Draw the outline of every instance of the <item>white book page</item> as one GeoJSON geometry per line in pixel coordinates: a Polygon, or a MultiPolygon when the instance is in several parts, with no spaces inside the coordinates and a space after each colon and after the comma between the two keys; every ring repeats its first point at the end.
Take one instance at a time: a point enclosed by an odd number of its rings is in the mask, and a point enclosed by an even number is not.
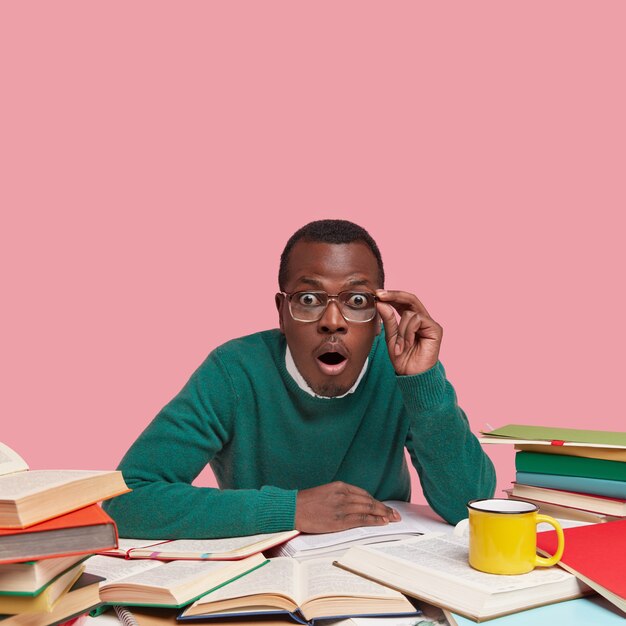
{"type": "Polygon", "coordinates": [[[138,584],[158,588],[169,589],[185,585],[224,567],[226,563],[217,561],[173,561],[165,563],[154,560],[130,560],[107,556],[97,555],[87,560],[86,571],[107,578],[100,586],[105,587],[114,584],[138,584]]]}
{"type": "MultiPolygon", "coordinates": [[[[137,584],[166,589],[184,588],[199,579],[225,567],[231,564],[218,561],[171,561],[166,563],[158,562],[160,566],[128,576],[118,582],[125,584],[137,584]]],[[[153,563],[156,561],[148,561],[153,563]]]]}
{"type": "Polygon", "coordinates": [[[0,476],[2,500],[12,500],[30,496],[54,487],[78,481],[95,475],[109,473],[105,471],[79,470],[31,470],[27,472],[21,472],[0,476]]]}
{"type": "Polygon", "coordinates": [[[468,586],[490,594],[530,588],[571,578],[572,575],[559,568],[537,568],[528,574],[504,576],[484,573],[474,569],[468,564],[468,550],[467,539],[446,535],[425,535],[414,539],[395,543],[381,544],[364,548],[405,562],[422,571],[427,576],[432,573],[441,577],[459,581],[468,586]]]}
{"type": "Polygon", "coordinates": [[[297,597],[296,580],[297,576],[296,571],[298,562],[286,557],[280,557],[274,559],[241,577],[218,589],[205,595],[197,600],[193,606],[197,606],[215,601],[258,594],[278,594],[288,597],[295,603],[299,604],[297,597]]]}
{"type": "Polygon", "coordinates": [[[25,460],[16,452],[4,443],[0,442],[0,476],[16,472],[24,471],[29,469],[29,467],[25,460]]]}
{"type": "Polygon", "coordinates": [[[350,543],[383,541],[391,535],[416,534],[431,532],[451,532],[452,527],[429,511],[427,507],[399,501],[388,501],[384,503],[397,510],[403,518],[398,522],[392,522],[385,526],[367,527],[360,527],[337,532],[305,535],[300,535],[287,542],[290,555],[297,551],[304,551],[350,543]]]}
{"type": "Polygon", "coordinates": [[[142,560],[128,560],[115,557],[96,555],[88,559],[86,562],[85,572],[93,574],[107,579],[99,584],[101,587],[132,575],[143,572],[162,565],[160,561],[142,560]]]}
{"type": "Polygon", "coordinates": [[[301,572],[302,594],[301,603],[317,597],[328,597],[343,596],[354,597],[358,596],[373,597],[399,597],[399,592],[342,569],[333,565],[333,559],[314,559],[300,563],[301,572]]]}
{"type": "Polygon", "coordinates": [[[173,540],[165,542],[157,539],[151,540],[137,540],[129,538],[120,539],[119,546],[125,550],[142,548],[154,545],[154,553],[165,556],[169,553],[185,553],[201,555],[208,555],[230,552],[254,545],[262,541],[270,541],[284,533],[269,533],[229,538],[193,540],[173,540]]]}

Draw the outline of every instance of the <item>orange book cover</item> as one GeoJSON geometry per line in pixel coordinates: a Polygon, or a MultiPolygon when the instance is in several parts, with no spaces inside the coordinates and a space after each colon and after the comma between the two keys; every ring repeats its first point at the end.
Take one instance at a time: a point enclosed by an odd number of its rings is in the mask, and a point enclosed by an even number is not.
{"type": "Polygon", "coordinates": [[[18,562],[63,556],[94,553],[98,551],[116,548],[118,544],[117,528],[114,521],[97,503],[22,529],[12,529],[0,528],[0,563],[18,562]]]}
{"type": "MultiPolygon", "coordinates": [[[[624,566],[626,562],[626,519],[603,523],[567,528],[563,530],[565,537],[565,547],[561,562],[563,567],[573,573],[626,612],[626,578],[624,566]]],[[[537,546],[540,550],[553,554],[556,548],[556,531],[545,531],[537,533],[537,546]]]]}

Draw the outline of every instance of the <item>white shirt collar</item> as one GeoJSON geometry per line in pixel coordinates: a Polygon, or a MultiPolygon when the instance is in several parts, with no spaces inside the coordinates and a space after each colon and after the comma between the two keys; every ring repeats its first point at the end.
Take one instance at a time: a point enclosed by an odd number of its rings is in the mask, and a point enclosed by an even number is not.
{"type": "Polygon", "coordinates": [[[322,396],[315,393],[307,383],[298,370],[289,348],[287,344],[286,348],[285,361],[286,369],[301,389],[310,395],[319,398],[327,399],[342,398],[352,393],[356,390],[368,367],[369,357],[367,358],[361,371],[354,385],[344,394],[340,396],[332,397],[322,396]]]}

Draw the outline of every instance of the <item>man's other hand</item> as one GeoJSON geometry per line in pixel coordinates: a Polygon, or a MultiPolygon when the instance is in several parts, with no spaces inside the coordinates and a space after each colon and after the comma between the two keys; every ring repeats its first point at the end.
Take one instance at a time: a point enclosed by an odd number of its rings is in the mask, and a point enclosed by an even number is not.
{"type": "Polygon", "coordinates": [[[426,309],[416,296],[408,292],[377,290],[376,294],[378,299],[377,309],[384,323],[385,335],[389,356],[397,375],[414,375],[424,372],[437,364],[443,333],[443,328],[431,318],[426,309]],[[398,321],[396,314],[400,316],[398,321]]]}
{"type": "Polygon", "coordinates": [[[299,491],[297,497],[295,523],[295,529],[308,533],[322,533],[339,531],[356,527],[367,526],[380,526],[401,520],[400,513],[376,500],[366,490],[339,481],[299,491]]]}

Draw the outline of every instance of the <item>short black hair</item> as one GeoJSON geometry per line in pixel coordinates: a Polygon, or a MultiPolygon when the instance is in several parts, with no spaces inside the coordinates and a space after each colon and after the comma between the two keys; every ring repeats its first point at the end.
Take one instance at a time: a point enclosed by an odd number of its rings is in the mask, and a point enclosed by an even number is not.
{"type": "Polygon", "coordinates": [[[343,244],[358,242],[365,243],[373,253],[378,266],[378,278],[380,287],[384,287],[384,270],[382,258],[376,242],[364,228],[350,221],[335,219],[325,219],[311,222],[302,227],[293,234],[288,241],[281,255],[278,278],[280,291],[284,291],[287,280],[287,267],[290,253],[295,244],[301,241],[318,243],[343,244]]]}

